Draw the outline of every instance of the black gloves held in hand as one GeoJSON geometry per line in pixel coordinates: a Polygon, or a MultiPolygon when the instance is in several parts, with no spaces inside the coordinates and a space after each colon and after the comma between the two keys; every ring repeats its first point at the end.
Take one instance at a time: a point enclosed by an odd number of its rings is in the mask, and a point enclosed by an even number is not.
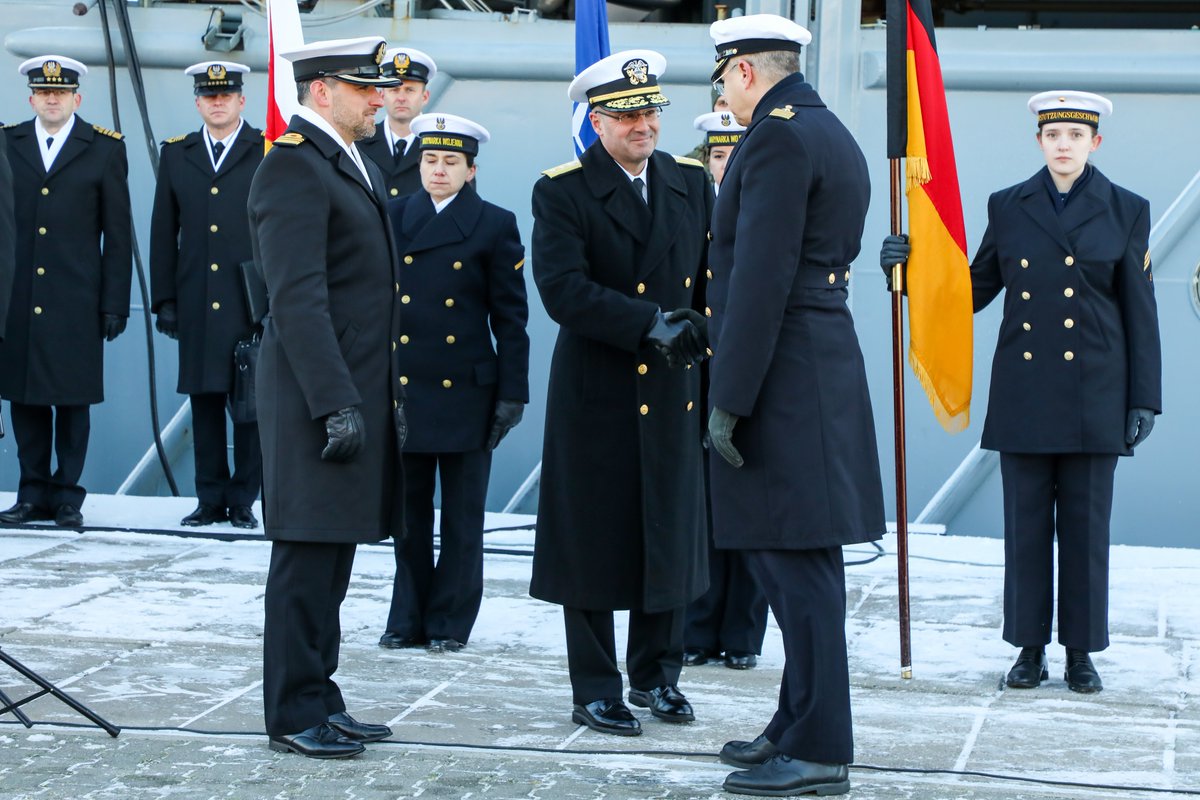
{"type": "Polygon", "coordinates": [[[1125,439],[1127,444],[1132,448],[1137,446],[1149,436],[1153,428],[1156,416],[1152,410],[1144,408],[1132,408],[1127,413],[1127,423],[1125,439]]]}
{"type": "Polygon", "coordinates": [[[338,463],[345,463],[351,461],[361,449],[365,440],[365,430],[364,421],[360,411],[356,406],[351,406],[328,415],[325,420],[327,443],[321,454],[322,460],[338,463]]]}
{"type": "Polygon", "coordinates": [[[886,278],[888,291],[893,291],[893,284],[892,279],[893,267],[900,263],[903,275],[911,250],[908,235],[889,235],[883,239],[880,254],[880,264],[886,278]]]}
{"type": "Polygon", "coordinates": [[[524,403],[506,400],[498,400],[495,405],[489,436],[484,450],[490,451],[494,450],[509,431],[513,428],[522,420],[524,407],[524,403]]]}
{"type": "Polygon", "coordinates": [[[178,329],[177,306],[174,301],[166,301],[160,306],[156,320],[156,330],[174,340],[178,339],[178,329]]]}
{"type": "Polygon", "coordinates": [[[740,417],[714,406],[708,422],[708,443],[731,465],[736,468],[743,467],[744,459],[732,443],[732,432],[740,417]]]}
{"type": "Polygon", "coordinates": [[[106,313],[101,313],[102,332],[106,341],[110,342],[114,340],[125,330],[127,323],[127,317],[106,313]]]}
{"type": "Polygon", "coordinates": [[[681,308],[668,313],[659,311],[643,338],[644,343],[655,347],[666,359],[669,366],[692,365],[703,361],[708,355],[706,322],[703,316],[691,309],[681,308]]]}
{"type": "Polygon", "coordinates": [[[394,423],[399,447],[403,448],[406,442],[408,430],[408,425],[405,411],[403,403],[399,403],[394,409],[394,423]]]}

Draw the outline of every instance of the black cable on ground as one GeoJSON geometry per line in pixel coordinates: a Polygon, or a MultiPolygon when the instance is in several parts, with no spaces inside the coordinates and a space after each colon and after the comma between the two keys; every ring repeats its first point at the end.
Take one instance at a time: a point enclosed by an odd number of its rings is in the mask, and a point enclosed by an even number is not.
{"type": "MultiPolygon", "coordinates": [[[[907,775],[941,775],[953,777],[968,777],[1066,788],[1098,790],[1129,793],[1135,792],[1187,796],[1200,796],[1200,789],[1168,788],[1080,782],[982,771],[927,768],[913,768],[854,763],[849,766],[851,770],[907,775]]],[[[696,751],[651,750],[579,749],[561,749],[548,747],[492,745],[468,743],[426,742],[390,739],[373,744],[434,749],[461,749],[481,751],[524,753],[539,755],[673,757],[717,761],[717,753],[696,751]]],[[[201,736],[249,736],[267,738],[267,733],[259,731],[226,731],[160,726],[120,726],[122,731],[135,731],[155,733],[180,733],[201,736]]],[[[52,725],[58,727],[99,730],[96,726],[84,723],[34,721],[34,725],[52,725]]],[[[0,721],[0,726],[18,726],[17,721],[0,721]]]]}
{"type": "MultiPolygon", "coordinates": [[[[162,441],[158,405],[155,350],[153,340],[153,330],[150,311],[151,303],[135,227],[131,219],[133,253],[140,294],[143,302],[143,318],[148,360],[148,383],[152,434],[156,450],[165,478],[173,496],[180,495],[162,441]]],[[[146,108],[144,86],[128,19],[128,10],[122,0],[112,0],[121,30],[127,59],[127,66],[133,80],[134,88],[142,118],[147,144],[151,154],[152,174],[157,177],[158,170],[158,155],[146,108]]],[[[107,5],[110,0],[99,0],[98,5],[107,59],[114,130],[120,132],[122,128],[120,120],[116,81],[115,55],[109,26],[107,5]]]]}

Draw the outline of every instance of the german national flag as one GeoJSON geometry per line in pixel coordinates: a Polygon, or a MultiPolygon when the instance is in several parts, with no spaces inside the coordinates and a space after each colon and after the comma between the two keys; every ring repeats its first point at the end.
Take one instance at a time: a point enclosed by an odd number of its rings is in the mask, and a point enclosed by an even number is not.
{"type": "Polygon", "coordinates": [[[959,432],[968,426],[972,384],[973,308],[962,208],[942,76],[935,43],[932,10],[929,0],[887,0],[888,157],[905,159],[906,191],[909,209],[909,231],[912,250],[907,269],[907,291],[910,313],[909,362],[926,391],[938,421],[950,432],[959,432]]]}

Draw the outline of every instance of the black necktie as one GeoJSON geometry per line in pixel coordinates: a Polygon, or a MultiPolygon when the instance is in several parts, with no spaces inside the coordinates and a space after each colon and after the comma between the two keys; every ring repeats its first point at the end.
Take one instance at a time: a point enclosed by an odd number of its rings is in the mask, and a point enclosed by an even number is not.
{"type": "Polygon", "coordinates": [[[638,177],[632,180],[633,187],[637,193],[639,198],[648,204],[648,201],[644,192],[645,184],[642,178],[638,177]]]}
{"type": "Polygon", "coordinates": [[[223,142],[218,141],[213,144],[212,148],[214,163],[219,162],[222,153],[225,148],[225,146],[223,142]]]}
{"type": "Polygon", "coordinates": [[[54,137],[50,136],[46,138],[46,147],[48,151],[51,147],[53,143],[54,139],[54,137]]]}
{"type": "Polygon", "coordinates": [[[395,141],[394,154],[394,161],[397,165],[406,153],[407,145],[407,141],[403,139],[398,139],[395,141]]]}

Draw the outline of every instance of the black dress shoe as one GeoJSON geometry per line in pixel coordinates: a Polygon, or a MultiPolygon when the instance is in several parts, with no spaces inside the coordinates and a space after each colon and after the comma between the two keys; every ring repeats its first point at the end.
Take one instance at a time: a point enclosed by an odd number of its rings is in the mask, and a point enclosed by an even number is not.
{"type": "Polygon", "coordinates": [[[850,786],[847,764],[827,764],[804,761],[779,753],[766,762],[747,771],[731,773],[726,779],[723,788],[730,793],[760,796],[789,796],[814,794],[818,796],[828,796],[848,793],[850,786]]]}
{"type": "Polygon", "coordinates": [[[1064,676],[1069,688],[1073,691],[1086,694],[1100,692],[1103,688],[1103,684],[1087,652],[1070,648],[1067,648],[1066,653],[1067,662],[1064,676]]]}
{"type": "Polygon", "coordinates": [[[1013,666],[1007,674],[1006,685],[1013,688],[1037,688],[1041,682],[1048,679],[1048,672],[1044,647],[1024,647],[1013,666]]]}
{"type": "Polygon", "coordinates": [[[194,511],[182,519],[180,525],[194,527],[205,526],[230,519],[224,508],[204,503],[200,503],[194,511]]]}
{"type": "Polygon", "coordinates": [[[258,528],[259,522],[249,506],[231,506],[228,510],[228,517],[233,527],[248,529],[258,528]]]}
{"type": "Polygon", "coordinates": [[[379,645],[386,648],[393,649],[414,648],[423,646],[424,642],[416,638],[400,634],[395,632],[387,631],[381,637],[379,641],[379,645]]]}
{"type": "Polygon", "coordinates": [[[54,520],[54,516],[50,513],[48,509],[42,508],[28,502],[18,502],[10,508],[0,513],[0,523],[9,524],[23,524],[31,522],[54,520]]]}
{"type": "Polygon", "coordinates": [[[56,509],[54,517],[55,524],[59,527],[70,528],[77,528],[83,525],[83,516],[78,508],[68,503],[63,503],[56,509]]]}
{"type": "Polygon", "coordinates": [[[682,662],[683,666],[698,666],[708,663],[710,659],[718,655],[711,651],[701,648],[685,648],[682,662]]]}
{"type": "Polygon", "coordinates": [[[727,652],[725,656],[724,663],[727,668],[738,670],[746,670],[755,667],[757,663],[757,658],[755,654],[747,653],[727,652]]]}
{"type": "Polygon", "coordinates": [[[727,742],[720,752],[719,757],[722,762],[738,768],[747,769],[763,764],[779,752],[775,745],[768,740],[765,734],[761,734],[751,742],[736,740],[727,742]]]}
{"type": "Polygon", "coordinates": [[[269,746],[271,750],[279,752],[293,752],[311,758],[325,759],[344,758],[355,756],[365,751],[365,746],[344,736],[327,723],[322,723],[297,734],[269,737],[269,746]]]}
{"type": "Polygon", "coordinates": [[[642,734],[640,723],[625,704],[619,699],[602,699],[582,705],[575,704],[571,718],[574,723],[584,725],[593,730],[604,733],[626,736],[633,736],[642,734]]]}
{"type": "Polygon", "coordinates": [[[392,729],[386,725],[359,722],[344,711],[330,716],[328,722],[329,726],[346,738],[356,742],[368,743],[380,741],[392,735],[392,729]]]}
{"type": "Polygon", "coordinates": [[[463,649],[465,644],[454,639],[450,638],[431,638],[426,647],[427,651],[431,653],[457,652],[463,649]]]}
{"type": "Polygon", "coordinates": [[[667,722],[678,723],[690,722],[694,720],[693,710],[686,698],[676,687],[670,685],[657,687],[648,691],[631,689],[629,693],[629,702],[636,706],[650,709],[653,716],[667,722]]]}

